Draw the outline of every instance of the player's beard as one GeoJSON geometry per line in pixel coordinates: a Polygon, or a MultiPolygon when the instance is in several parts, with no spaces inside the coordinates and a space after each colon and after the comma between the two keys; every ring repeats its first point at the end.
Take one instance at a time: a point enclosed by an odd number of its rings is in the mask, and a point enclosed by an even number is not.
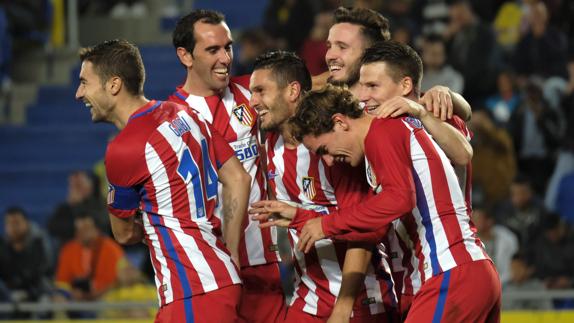
{"type": "Polygon", "coordinates": [[[340,80],[333,80],[331,76],[330,75],[327,81],[331,84],[340,87],[348,86],[346,87],[350,88],[356,84],[359,80],[360,74],[360,61],[358,61],[351,65],[350,66],[348,76],[347,75],[346,79],[340,80]]]}

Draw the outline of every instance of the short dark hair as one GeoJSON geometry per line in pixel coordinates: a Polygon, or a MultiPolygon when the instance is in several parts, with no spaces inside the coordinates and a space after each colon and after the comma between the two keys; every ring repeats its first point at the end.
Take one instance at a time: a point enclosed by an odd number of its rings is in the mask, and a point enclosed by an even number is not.
{"type": "Polygon", "coordinates": [[[5,210],[4,214],[5,216],[12,215],[21,215],[23,218],[28,219],[28,215],[27,214],[23,208],[19,206],[10,206],[5,210]]]}
{"type": "Polygon", "coordinates": [[[415,93],[419,95],[421,81],[423,70],[423,64],[421,59],[414,49],[409,46],[393,41],[385,41],[376,43],[372,46],[366,49],[361,60],[361,65],[364,65],[372,63],[383,62],[390,68],[391,78],[396,82],[400,82],[401,78],[408,77],[412,79],[415,93]]]}
{"type": "Polygon", "coordinates": [[[115,76],[121,78],[128,92],[133,95],[142,95],[145,78],[145,71],[141,55],[138,48],[126,40],[111,40],[105,41],[92,47],[84,48],[80,49],[80,58],[82,62],[88,61],[93,64],[95,73],[99,76],[103,84],[111,78],[115,76]]]}
{"type": "Polygon", "coordinates": [[[172,34],[172,41],[173,45],[176,49],[183,46],[189,53],[193,53],[196,43],[194,32],[194,26],[196,22],[200,21],[204,23],[215,25],[219,24],[225,21],[225,16],[220,12],[213,10],[198,9],[192,11],[187,15],[179,19],[172,34]]]}
{"type": "Polygon", "coordinates": [[[387,41],[391,39],[389,20],[379,13],[373,10],[365,8],[355,8],[339,7],[334,11],[335,24],[344,23],[348,23],[361,26],[361,30],[362,34],[371,44],[380,41],[387,41]]]}
{"type": "Polygon", "coordinates": [[[285,51],[270,51],[257,57],[255,61],[253,70],[266,69],[270,69],[279,87],[283,88],[293,81],[300,83],[302,91],[311,91],[312,83],[310,74],[303,60],[293,53],[285,51]]]}
{"type": "Polygon", "coordinates": [[[323,89],[316,91],[312,91],[306,94],[299,103],[295,114],[289,121],[292,127],[293,135],[297,140],[302,141],[303,137],[307,135],[319,136],[319,135],[333,131],[334,123],[331,117],[336,113],[340,113],[354,119],[360,118],[363,113],[359,106],[359,102],[350,91],[328,84],[323,89]]]}

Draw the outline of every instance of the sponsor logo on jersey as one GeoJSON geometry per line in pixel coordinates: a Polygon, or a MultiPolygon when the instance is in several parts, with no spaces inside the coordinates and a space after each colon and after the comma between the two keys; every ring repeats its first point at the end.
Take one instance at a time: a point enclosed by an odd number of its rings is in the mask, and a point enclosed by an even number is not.
{"type": "Polygon", "coordinates": [[[314,178],[312,177],[303,177],[302,180],[302,185],[304,194],[311,200],[315,197],[316,193],[314,185],[314,178]]]}
{"type": "Polygon", "coordinates": [[[253,116],[245,104],[241,104],[233,109],[232,111],[234,116],[244,125],[250,127],[254,126],[253,125],[254,120],[253,116]]]}
{"type": "Polygon", "coordinates": [[[278,176],[279,175],[275,172],[271,170],[269,171],[268,171],[267,175],[267,179],[269,180],[273,180],[274,178],[278,176]]]}

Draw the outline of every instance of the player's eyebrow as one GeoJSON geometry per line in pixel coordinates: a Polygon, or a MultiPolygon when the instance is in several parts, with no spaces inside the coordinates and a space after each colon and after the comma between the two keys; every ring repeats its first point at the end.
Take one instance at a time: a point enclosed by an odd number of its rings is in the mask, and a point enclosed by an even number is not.
{"type": "Polygon", "coordinates": [[[323,155],[328,154],[328,153],[327,149],[325,145],[321,145],[320,148],[319,146],[315,152],[316,154],[320,156],[323,155]]]}

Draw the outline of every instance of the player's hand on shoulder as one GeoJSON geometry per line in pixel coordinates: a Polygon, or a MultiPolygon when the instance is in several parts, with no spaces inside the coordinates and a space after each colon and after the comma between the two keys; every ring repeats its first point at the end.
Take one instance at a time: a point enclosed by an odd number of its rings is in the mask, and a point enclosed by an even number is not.
{"type": "Polygon", "coordinates": [[[375,115],[377,119],[384,118],[395,118],[405,114],[407,114],[417,118],[421,117],[422,113],[424,113],[424,107],[420,104],[416,102],[401,96],[397,96],[388,100],[383,103],[376,109],[367,112],[370,114],[375,115]]]}
{"type": "Polygon", "coordinates": [[[451,93],[449,88],[445,86],[438,85],[433,87],[424,93],[424,95],[420,98],[419,103],[423,105],[426,109],[428,111],[433,113],[435,117],[445,120],[452,118],[453,112],[453,105],[451,93]]]}

